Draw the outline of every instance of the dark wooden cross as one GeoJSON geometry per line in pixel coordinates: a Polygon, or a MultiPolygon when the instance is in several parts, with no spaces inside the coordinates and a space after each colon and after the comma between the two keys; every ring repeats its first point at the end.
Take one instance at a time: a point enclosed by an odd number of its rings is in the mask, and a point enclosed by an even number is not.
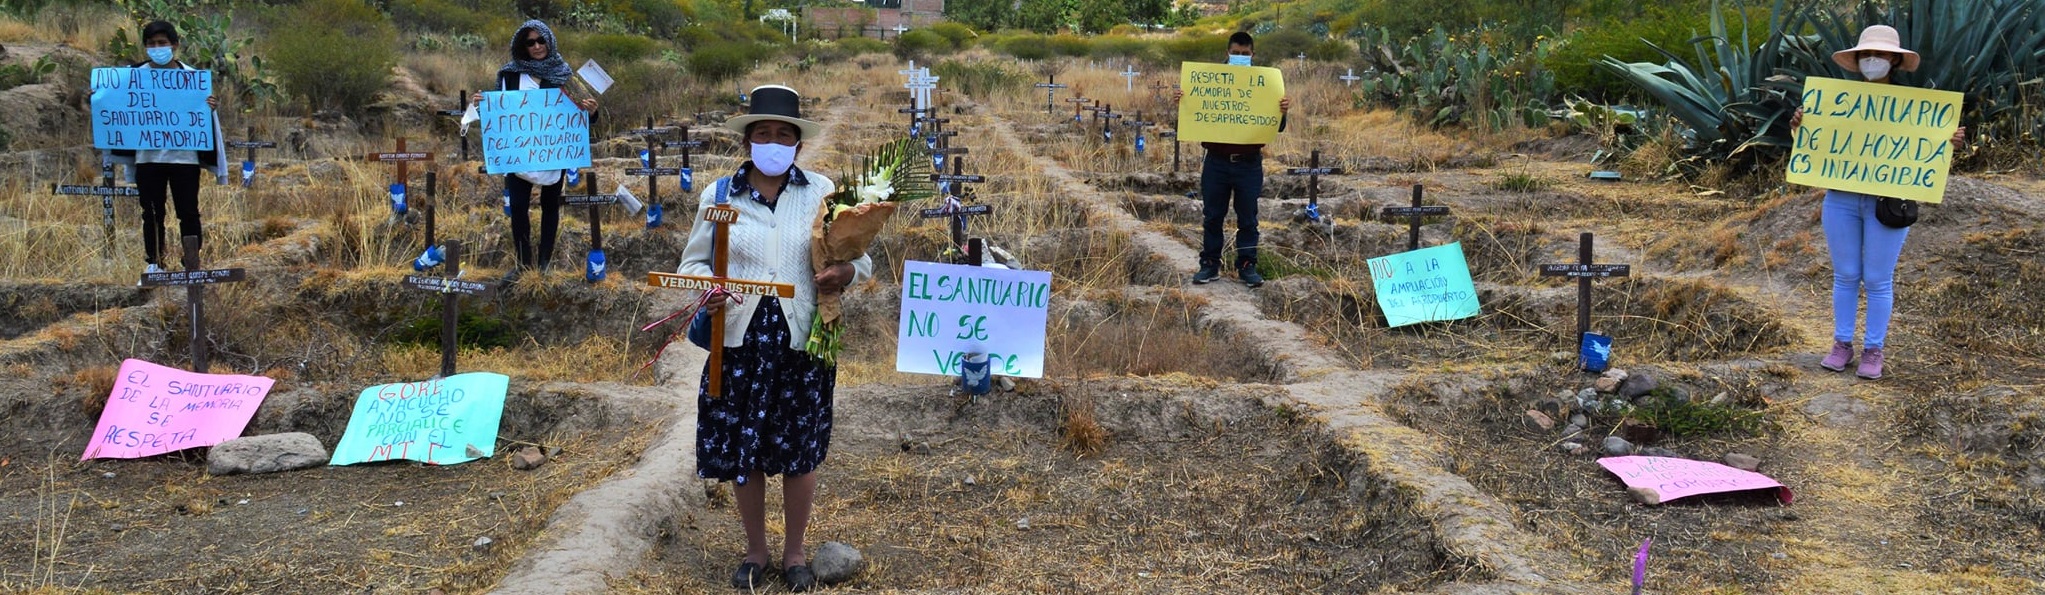
{"type": "Polygon", "coordinates": [[[444,248],[436,255],[437,238],[436,230],[437,180],[437,173],[429,171],[426,175],[426,199],[422,208],[424,224],[424,241],[425,247],[422,253],[413,263],[415,270],[424,270],[441,264],[446,257],[444,248]]]}
{"type": "MultiPolygon", "coordinates": [[[[691,160],[692,150],[703,147],[703,141],[690,139],[690,127],[685,124],[669,124],[680,131],[681,140],[675,141],[664,141],[661,145],[666,148],[680,148],[681,166],[677,174],[681,190],[684,194],[684,198],[694,195],[693,182],[693,170],[691,160]]],[[[699,113],[695,115],[700,123],[705,115],[699,113]]]]}
{"type": "Polygon", "coordinates": [[[920,134],[920,128],[919,124],[923,114],[930,113],[931,109],[913,107],[914,100],[912,95],[912,107],[898,109],[897,112],[909,115],[910,130],[912,136],[920,134]]]}
{"type": "Polygon", "coordinates": [[[449,277],[435,277],[416,275],[407,275],[402,283],[409,288],[442,293],[441,344],[442,355],[440,375],[446,377],[454,375],[456,369],[458,314],[458,301],[461,296],[486,296],[496,292],[496,283],[462,280],[458,278],[462,272],[461,265],[462,247],[459,241],[450,240],[444,247],[449,277]]]}
{"type": "Polygon", "coordinates": [[[1570,277],[1578,280],[1577,344],[1580,350],[1584,335],[1589,334],[1592,303],[1591,296],[1591,283],[1595,278],[1630,277],[1630,264],[1593,264],[1593,246],[1594,238],[1592,232],[1583,232],[1580,237],[1579,262],[1574,264],[1540,264],[1540,275],[1546,277],[1570,277]]]}
{"type": "Polygon", "coordinates": [[[114,217],[115,211],[114,196],[139,197],[139,188],[132,186],[119,186],[115,180],[115,165],[109,162],[102,164],[102,174],[101,185],[52,184],[52,193],[58,195],[99,196],[102,200],[104,243],[102,250],[104,258],[111,259],[113,254],[115,233],[114,217]]]}
{"type": "Polygon", "coordinates": [[[459,90],[455,96],[456,100],[454,109],[439,110],[436,114],[443,118],[449,118],[457,122],[453,128],[459,143],[459,153],[461,160],[465,162],[469,160],[469,148],[468,137],[463,131],[459,122],[465,117],[468,100],[470,95],[468,90],[459,90]]]}
{"type": "Polygon", "coordinates": [[[607,276],[607,262],[599,259],[602,253],[602,213],[600,206],[619,203],[622,199],[621,195],[599,193],[598,188],[598,174],[592,171],[583,175],[584,194],[562,196],[563,206],[587,206],[590,229],[590,248],[593,259],[587,265],[585,278],[589,283],[597,283],[607,276]]]}
{"type": "MultiPolygon", "coordinates": [[[[719,204],[703,210],[703,220],[712,223],[711,231],[713,239],[712,276],[707,278],[656,272],[648,272],[648,284],[662,289],[683,289],[705,291],[718,287],[735,295],[774,296],[784,300],[794,298],[794,287],[789,284],[728,279],[729,225],[735,224],[739,218],[739,211],[731,206],[719,204]]],[[[706,391],[710,397],[717,398],[722,396],[722,363],[725,328],[724,316],[708,316],[710,325],[709,354],[706,365],[707,386],[706,391]]]]}
{"type": "Polygon", "coordinates": [[[659,151],[663,144],[656,137],[673,130],[674,126],[657,128],[653,124],[653,118],[648,116],[645,128],[628,131],[630,135],[642,136],[646,139],[647,147],[643,152],[641,168],[628,168],[624,173],[628,176],[642,176],[647,178],[648,197],[645,201],[647,210],[647,228],[654,228],[660,226],[659,176],[682,176],[682,168],[659,168],[659,151]]]}
{"type": "Polygon", "coordinates": [[[397,167],[397,183],[402,188],[409,189],[409,163],[414,162],[432,161],[434,155],[429,152],[409,152],[406,147],[407,139],[401,137],[396,139],[396,152],[390,152],[371,153],[366,156],[367,160],[374,162],[395,162],[397,167]]]}
{"type": "Polygon", "coordinates": [[[207,284],[238,282],[245,280],[245,271],[239,268],[204,270],[200,268],[200,238],[196,236],[182,236],[183,252],[182,265],[185,270],[173,272],[143,273],[140,283],[141,287],[187,287],[187,308],[191,370],[198,373],[208,373],[208,336],[205,329],[203,306],[204,289],[207,284]]]}
{"type": "Polygon", "coordinates": [[[1308,167],[1302,168],[1289,168],[1285,173],[1289,175],[1304,175],[1308,177],[1308,192],[1309,204],[1306,211],[1307,218],[1311,221],[1321,221],[1318,202],[1318,180],[1321,175],[1340,175],[1344,173],[1343,168],[1321,166],[1321,151],[1317,149],[1311,151],[1308,167]]]}
{"type": "Polygon", "coordinates": [[[1134,140],[1134,145],[1137,155],[1141,156],[1145,154],[1147,147],[1147,139],[1144,131],[1147,127],[1154,126],[1156,122],[1145,121],[1143,118],[1143,112],[1139,111],[1132,120],[1125,122],[1124,125],[1135,129],[1134,140]]]}
{"type": "Polygon", "coordinates": [[[1099,120],[1101,125],[1102,139],[1104,143],[1112,143],[1112,126],[1115,120],[1123,119],[1124,115],[1120,113],[1115,113],[1110,107],[1099,111],[1099,120]]]}
{"type": "Polygon", "coordinates": [[[1055,113],[1055,95],[1058,89],[1062,89],[1067,87],[1067,85],[1055,83],[1055,75],[1047,75],[1047,81],[1043,83],[1038,83],[1033,86],[1037,88],[1045,89],[1046,93],[1047,109],[1047,113],[1055,113]]]}
{"type": "MultiPolygon", "coordinates": [[[[954,196],[966,196],[963,188],[955,189],[950,186],[958,180],[965,179],[973,183],[981,183],[979,176],[943,175],[942,165],[934,162],[933,166],[936,173],[931,178],[940,185],[940,190],[954,196]]],[[[954,174],[962,174],[961,155],[969,154],[969,147],[941,147],[930,150],[934,159],[940,159],[949,160],[954,167],[954,174]]]]}
{"type": "Polygon", "coordinates": [[[1162,100],[1162,91],[1166,89],[1174,89],[1178,86],[1175,84],[1168,84],[1161,80],[1152,82],[1154,83],[1148,88],[1152,91],[1152,100],[1162,100]]]}
{"type": "Polygon", "coordinates": [[[1074,122],[1077,123],[1082,120],[1081,111],[1086,109],[1085,104],[1096,101],[1095,100],[1082,97],[1075,90],[1075,96],[1064,100],[1070,103],[1073,103],[1075,108],[1074,117],[1074,122]]]}
{"type": "Polygon", "coordinates": [[[246,140],[238,141],[233,141],[226,143],[228,148],[240,148],[246,150],[246,156],[242,166],[242,180],[244,188],[250,188],[255,171],[256,153],[258,149],[274,148],[278,146],[276,142],[256,140],[256,131],[254,126],[248,126],[246,140]]]}
{"type": "Polygon", "coordinates": [[[1386,207],[1381,212],[1381,219],[1386,220],[1402,217],[1408,218],[1409,230],[1408,251],[1418,250],[1422,219],[1426,217],[1447,215],[1450,211],[1449,206],[1440,205],[1422,206],[1424,185],[1416,184],[1413,187],[1411,207],[1386,207]]]}

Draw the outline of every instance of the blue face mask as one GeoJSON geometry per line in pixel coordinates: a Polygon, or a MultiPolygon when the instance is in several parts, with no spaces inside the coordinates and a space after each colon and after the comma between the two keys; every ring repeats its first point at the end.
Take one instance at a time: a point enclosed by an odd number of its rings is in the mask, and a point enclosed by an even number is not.
{"type": "Polygon", "coordinates": [[[1252,66],[1252,56],[1244,55],[1230,55],[1228,58],[1228,64],[1232,66],[1252,66]]]}
{"type": "Polygon", "coordinates": [[[146,54],[152,62],[158,65],[167,65],[172,61],[173,55],[173,48],[168,46],[156,47],[146,48],[146,54]]]}

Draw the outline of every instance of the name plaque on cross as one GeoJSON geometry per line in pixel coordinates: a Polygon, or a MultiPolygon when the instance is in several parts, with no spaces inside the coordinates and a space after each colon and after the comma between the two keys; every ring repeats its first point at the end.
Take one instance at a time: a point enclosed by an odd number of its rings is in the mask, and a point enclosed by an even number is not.
{"type": "Polygon", "coordinates": [[[1540,276],[1548,276],[1578,278],[1595,278],[1626,277],[1630,276],[1630,264],[1541,264],[1540,269],[1540,276]]]}
{"type": "Polygon", "coordinates": [[[52,188],[53,193],[59,195],[112,196],[140,196],[139,189],[134,187],[94,185],[55,184],[52,188]]]}
{"type": "Polygon", "coordinates": [[[676,176],[681,174],[681,168],[662,167],[660,168],[630,168],[625,170],[624,174],[628,176],[676,176]]]}
{"type": "Polygon", "coordinates": [[[220,269],[145,273],[141,276],[140,285],[144,287],[177,287],[245,281],[245,270],[240,268],[220,269]]]}
{"type": "MultiPolygon", "coordinates": [[[[930,219],[954,216],[980,216],[991,215],[994,211],[994,206],[986,204],[958,207],[944,207],[924,209],[920,212],[920,218],[930,219]]],[[[977,178],[978,176],[970,176],[977,178]]]]}

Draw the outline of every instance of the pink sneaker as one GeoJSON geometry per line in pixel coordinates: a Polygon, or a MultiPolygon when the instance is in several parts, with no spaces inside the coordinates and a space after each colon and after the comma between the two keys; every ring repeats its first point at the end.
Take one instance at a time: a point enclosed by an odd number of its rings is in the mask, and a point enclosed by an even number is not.
{"type": "Polygon", "coordinates": [[[1825,369],[1836,372],[1843,372],[1852,356],[1852,344],[1844,341],[1835,341],[1830,354],[1821,361],[1820,366],[1825,369]]]}
{"type": "Polygon", "coordinates": [[[1882,377],[1884,355],[1882,348],[1878,347],[1866,348],[1862,353],[1856,375],[1862,379],[1875,380],[1882,377]]]}

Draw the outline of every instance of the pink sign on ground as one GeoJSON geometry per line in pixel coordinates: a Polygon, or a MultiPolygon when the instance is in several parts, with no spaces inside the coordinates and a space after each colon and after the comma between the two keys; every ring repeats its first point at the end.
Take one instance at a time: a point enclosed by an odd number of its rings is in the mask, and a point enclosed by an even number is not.
{"type": "Polygon", "coordinates": [[[104,458],[136,458],[216,444],[240,436],[275,381],[261,376],[198,374],[130,358],[120,367],[104,411],[81,459],[104,458]]]}
{"type": "Polygon", "coordinates": [[[1764,475],[1710,462],[1666,457],[1626,456],[1598,459],[1599,464],[1619,477],[1635,495],[1648,504],[1658,504],[1694,495],[1774,488],[1776,497],[1786,505],[1794,499],[1788,487],[1764,475]]]}

